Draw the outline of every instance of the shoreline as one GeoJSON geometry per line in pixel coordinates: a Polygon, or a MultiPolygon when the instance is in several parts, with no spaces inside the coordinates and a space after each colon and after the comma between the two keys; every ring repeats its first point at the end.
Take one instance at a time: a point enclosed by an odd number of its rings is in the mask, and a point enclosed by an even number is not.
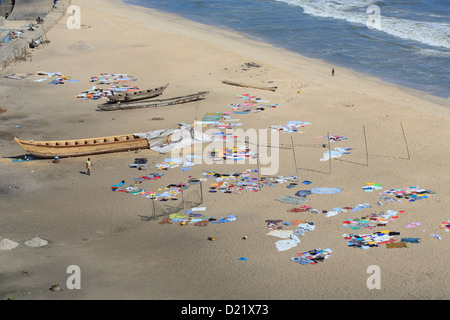
{"type": "Polygon", "coordinates": [[[434,102],[449,106],[450,97],[446,97],[442,95],[430,93],[417,87],[418,85],[411,84],[410,87],[407,83],[403,84],[401,79],[388,79],[390,78],[383,79],[383,77],[371,73],[367,73],[361,70],[356,70],[347,63],[341,63],[311,55],[306,55],[272,43],[270,41],[266,41],[250,34],[238,31],[226,26],[223,26],[201,22],[183,15],[172,12],[144,6],[128,3],[122,0],[122,4],[143,8],[150,9],[161,14],[174,15],[182,19],[203,25],[233,33],[235,33],[249,40],[257,42],[265,43],[271,46],[297,55],[302,58],[320,61],[330,66],[329,68],[336,67],[349,70],[361,75],[376,79],[384,83],[402,88],[417,96],[424,95],[426,99],[430,98],[434,102]],[[444,101],[440,101],[441,98],[444,101]]]}
{"type": "MultiPolygon", "coordinates": [[[[69,31],[63,19],[47,33],[51,44],[33,50],[33,60],[11,64],[1,73],[34,73],[21,81],[0,77],[0,97],[6,112],[0,114],[0,200],[3,204],[0,237],[19,243],[13,250],[1,250],[2,266],[0,297],[18,300],[66,299],[237,300],[298,300],[449,299],[448,236],[438,225],[448,218],[450,176],[446,175],[450,150],[446,148],[450,116],[447,108],[410,93],[404,89],[347,69],[338,69],[334,78],[329,64],[250,39],[242,35],[201,24],[147,8],[127,5],[118,0],[72,0],[72,4],[81,6],[82,29],[69,31]],[[236,221],[199,227],[192,224],[160,224],[161,220],[142,220],[152,214],[152,200],[137,194],[114,192],[111,186],[123,181],[132,186],[136,178],[158,172],[164,174],[160,180],[142,182],[139,186],[148,191],[165,190],[172,184],[188,181],[190,177],[203,178],[204,169],[223,174],[257,168],[257,164],[197,164],[185,172],[178,167],[160,171],[156,165],[172,155],[145,150],[92,156],[93,169],[91,176],[85,174],[86,157],[66,158],[55,164],[49,159],[17,163],[12,161],[25,153],[12,139],[56,140],[98,137],[171,128],[178,122],[190,123],[211,112],[228,112],[242,123],[242,130],[266,129],[292,120],[311,122],[298,133],[279,134],[278,176],[300,175],[301,181],[310,180],[312,187],[342,187],[342,194],[309,195],[307,204],[320,213],[288,211],[299,206],[275,200],[309,187],[301,182],[292,189],[281,183],[263,187],[261,191],[243,190],[239,193],[208,192],[214,180],[205,180],[203,187],[203,205],[207,215],[216,218],[236,214],[236,221]],[[206,90],[210,92],[205,100],[162,108],[101,112],[95,111],[101,100],[76,99],[77,94],[98,84],[90,82],[90,77],[104,73],[125,73],[138,79],[131,83],[145,89],[170,82],[161,99],[206,90]],[[304,236],[297,248],[278,252],[273,237],[268,235],[267,220],[312,221],[317,228],[304,236]],[[376,247],[366,250],[347,247],[343,233],[369,233],[383,230],[401,232],[396,241],[404,237],[418,237],[422,242],[403,248],[376,247]],[[432,190],[436,194],[422,201],[382,203],[378,192],[365,192],[361,187],[370,182],[380,183],[384,190],[415,186],[432,190]],[[402,212],[397,220],[373,229],[350,230],[343,227],[344,220],[391,209],[402,212]],[[279,105],[257,113],[233,114],[229,105],[241,102],[241,94],[249,94],[279,105]],[[325,152],[323,136],[329,132],[349,138],[330,146],[352,148],[351,152],[332,162],[320,161],[325,152]],[[318,248],[332,248],[331,258],[315,265],[300,265],[289,260],[299,253],[318,248]],[[55,85],[33,81],[36,71],[63,72],[78,82],[55,85]],[[378,264],[382,271],[382,290],[367,289],[367,267],[378,264]],[[70,264],[81,268],[81,290],[69,290],[65,285],[70,264]],[[322,212],[338,207],[353,206],[359,203],[370,203],[373,208],[326,217],[322,212]],[[262,86],[278,86],[275,92],[224,85],[221,80],[231,80],[262,86]],[[30,248],[24,244],[35,236],[50,242],[46,247],[30,248]],[[137,158],[148,158],[147,172],[129,166],[137,158]],[[64,289],[57,293],[48,289],[57,282],[64,289]],[[418,221],[422,222],[421,228],[409,229],[406,225],[418,221]],[[245,68],[247,62],[256,62],[261,67],[245,68]],[[403,139],[402,127],[406,131],[407,145],[403,139]],[[441,240],[431,237],[433,233],[440,234],[441,240]]],[[[179,200],[166,202],[155,201],[158,211],[166,205],[181,206],[179,200]]]]}
{"type": "MultiPolygon", "coordinates": [[[[243,41],[248,41],[257,46],[259,45],[265,47],[266,46],[283,55],[285,54],[314,64],[315,63],[324,67],[328,67],[330,70],[337,65],[332,61],[325,59],[314,57],[305,56],[299,53],[290,50],[280,46],[276,46],[270,43],[261,41],[257,39],[234,30],[230,28],[223,28],[219,26],[206,24],[189,19],[175,13],[164,11],[160,11],[153,8],[126,3],[122,0],[115,0],[116,4],[120,4],[125,6],[129,6],[135,10],[139,11],[139,8],[143,8],[156,15],[164,20],[172,20],[172,22],[181,22],[181,24],[185,23],[195,28],[201,29],[203,30],[207,28],[211,31],[233,39],[241,37],[243,41]]],[[[343,65],[340,69],[356,76],[364,78],[368,80],[398,89],[406,93],[441,106],[445,108],[450,108],[450,100],[442,96],[434,95],[422,90],[412,87],[405,86],[388,80],[384,80],[377,76],[352,69],[343,65]]],[[[449,110],[443,108],[446,117],[450,115],[449,110]]],[[[212,38],[208,38],[208,42],[214,39],[212,38]]]]}

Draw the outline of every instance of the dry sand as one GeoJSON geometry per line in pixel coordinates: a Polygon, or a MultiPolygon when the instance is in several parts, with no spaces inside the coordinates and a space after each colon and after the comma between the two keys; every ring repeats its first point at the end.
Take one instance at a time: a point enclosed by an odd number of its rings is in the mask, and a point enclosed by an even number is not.
{"type": "MultiPolygon", "coordinates": [[[[8,110],[0,115],[0,189],[1,211],[0,238],[20,243],[15,249],[0,251],[0,297],[17,299],[266,299],[285,300],[318,299],[449,299],[449,234],[438,228],[441,222],[449,219],[449,101],[381,82],[377,79],[291,53],[228,31],[188,21],[174,15],[122,4],[118,1],[97,1],[77,0],[72,3],[81,7],[82,29],[68,30],[64,18],[47,33],[50,43],[32,50],[32,60],[11,65],[4,73],[62,72],[80,82],[55,86],[32,81],[32,77],[21,80],[0,78],[1,107],[8,110]],[[293,136],[300,179],[312,181],[314,187],[343,187],[342,194],[310,196],[309,206],[324,209],[367,202],[375,207],[366,211],[343,213],[330,218],[322,214],[286,212],[296,206],[275,201],[279,197],[293,194],[304,185],[288,190],[285,185],[263,188],[261,192],[244,191],[241,195],[204,192],[204,204],[209,215],[217,217],[233,214],[238,215],[237,221],[203,227],[158,224],[159,220],[141,221],[140,215],[151,215],[150,199],[111,192],[111,185],[123,180],[129,183],[142,173],[127,166],[137,157],[147,157],[150,163],[162,161],[166,156],[148,150],[93,156],[93,175],[84,175],[85,157],[64,159],[57,165],[46,159],[16,164],[12,159],[25,153],[13,140],[14,135],[22,139],[49,140],[84,138],[171,128],[178,122],[190,123],[207,112],[229,111],[227,104],[241,101],[235,95],[248,93],[281,105],[256,114],[236,115],[247,128],[264,128],[291,120],[310,121],[311,125],[302,129],[304,134],[280,134],[280,143],[289,146],[293,136]],[[90,77],[102,73],[126,73],[136,77],[142,89],[170,83],[163,97],[178,96],[204,90],[211,92],[205,101],[163,108],[110,112],[96,112],[99,101],[76,100],[75,95],[91,87],[90,77]],[[382,245],[368,250],[349,248],[341,235],[348,231],[341,221],[384,209],[406,210],[400,219],[374,231],[388,230],[400,232],[400,237],[420,237],[422,243],[389,250],[382,245]],[[266,219],[303,220],[314,222],[316,229],[302,237],[298,247],[282,252],[275,250],[275,237],[267,236],[266,219]],[[418,186],[436,191],[437,195],[417,202],[394,203],[378,208],[379,194],[365,192],[360,188],[367,182],[379,182],[385,189],[418,186]],[[324,150],[316,137],[328,133],[345,136],[349,139],[331,146],[354,148],[351,153],[333,161],[331,175],[328,162],[319,162],[324,150]],[[333,250],[331,257],[321,264],[304,266],[289,261],[299,252],[318,248],[333,250]],[[69,290],[65,285],[70,264],[81,268],[81,290],[69,290]],[[381,289],[367,289],[367,267],[378,265],[381,271],[381,289]],[[221,84],[222,79],[280,88],[275,92],[242,88],[221,84]],[[35,237],[45,239],[49,244],[38,248],[27,247],[24,242],[35,237]],[[417,229],[406,229],[406,225],[417,220],[423,224],[417,229]],[[242,70],[246,62],[257,62],[261,67],[242,70]],[[367,167],[363,127],[366,131],[369,155],[367,167]],[[49,287],[58,282],[63,291],[51,292],[49,287]],[[407,151],[400,123],[405,130],[410,156],[407,151]],[[441,241],[429,235],[435,233],[441,236],[441,241]]],[[[226,173],[256,167],[252,165],[196,165],[190,171],[168,170],[161,181],[145,183],[160,187],[186,180],[190,174],[198,178],[204,168],[226,173]]],[[[291,149],[280,149],[280,175],[296,175],[291,149]]],[[[371,233],[367,228],[354,233],[371,233]]],[[[158,171],[149,166],[147,173],[158,171]]]]}

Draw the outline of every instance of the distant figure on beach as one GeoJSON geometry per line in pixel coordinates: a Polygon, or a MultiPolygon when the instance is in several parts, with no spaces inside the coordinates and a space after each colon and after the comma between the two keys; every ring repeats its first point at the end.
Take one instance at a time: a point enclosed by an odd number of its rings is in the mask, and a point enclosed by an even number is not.
{"type": "Polygon", "coordinates": [[[58,156],[56,156],[53,161],[53,163],[59,163],[60,161],[58,156]]]}
{"type": "Polygon", "coordinates": [[[334,76],[335,75],[335,71],[333,67],[332,72],[332,76],[334,76]]]}
{"type": "Polygon", "coordinates": [[[91,169],[93,165],[92,164],[90,158],[88,158],[86,164],[86,174],[90,176],[91,173],[91,169]]]}

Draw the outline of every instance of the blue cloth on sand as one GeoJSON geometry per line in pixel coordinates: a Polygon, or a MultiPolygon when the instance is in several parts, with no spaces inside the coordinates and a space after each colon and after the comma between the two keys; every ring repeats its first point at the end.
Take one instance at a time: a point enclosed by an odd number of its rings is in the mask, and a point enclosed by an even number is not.
{"type": "Polygon", "coordinates": [[[311,193],[314,194],[328,194],[341,193],[342,191],[342,189],[340,188],[312,188],[311,193]]]}

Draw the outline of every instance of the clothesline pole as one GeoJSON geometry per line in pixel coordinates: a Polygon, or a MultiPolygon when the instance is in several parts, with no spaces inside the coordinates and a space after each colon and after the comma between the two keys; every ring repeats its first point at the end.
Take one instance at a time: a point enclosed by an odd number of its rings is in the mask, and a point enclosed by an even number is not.
{"type": "Polygon", "coordinates": [[[183,186],[181,182],[180,181],[180,186],[182,198],[182,203],[184,212],[186,210],[185,207],[184,195],[183,190],[183,186]]]}
{"type": "Polygon", "coordinates": [[[259,153],[257,153],[257,164],[258,180],[258,188],[260,192],[261,190],[261,184],[260,169],[259,157],[259,153]]]}
{"type": "Polygon", "coordinates": [[[291,137],[291,143],[293,154],[293,156],[295,167],[297,177],[299,177],[298,171],[298,167],[296,159],[295,149],[294,146],[293,138],[291,135],[290,139],[291,137]]]}
{"type": "Polygon", "coordinates": [[[156,196],[152,195],[152,199],[153,213],[153,218],[156,219],[156,215],[155,204],[155,197],[156,196]]]}
{"type": "Polygon", "coordinates": [[[198,102],[196,102],[195,115],[195,120],[198,121],[198,102]]]}
{"type": "Polygon", "coordinates": [[[330,136],[329,131],[327,137],[328,143],[329,159],[329,172],[331,175],[332,171],[332,167],[331,169],[332,164],[331,163],[332,159],[331,154],[331,149],[330,136]]]}
{"type": "Polygon", "coordinates": [[[366,153],[366,166],[370,165],[369,164],[368,148],[366,134],[365,127],[363,124],[363,130],[365,143],[366,153]]]}
{"type": "Polygon", "coordinates": [[[401,121],[400,123],[401,127],[405,143],[408,156],[408,160],[410,160],[410,155],[408,145],[405,134],[404,129],[401,121]]]}
{"type": "Polygon", "coordinates": [[[203,203],[203,193],[202,184],[201,180],[199,184],[200,190],[200,199],[202,205],[203,203]]]}

